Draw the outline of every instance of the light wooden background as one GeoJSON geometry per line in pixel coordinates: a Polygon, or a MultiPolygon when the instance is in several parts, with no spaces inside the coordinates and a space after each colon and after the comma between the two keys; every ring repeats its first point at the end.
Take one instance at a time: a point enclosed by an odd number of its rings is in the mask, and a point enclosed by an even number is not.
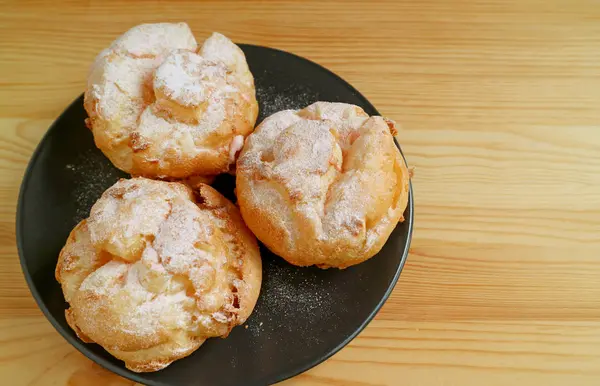
{"type": "Polygon", "coordinates": [[[410,164],[415,166],[416,225],[411,254],[396,290],[374,322],[349,346],[323,364],[284,385],[364,385],[600,385],[600,2],[592,0],[516,0],[512,1],[420,0],[363,3],[254,1],[226,2],[57,1],[0,2],[0,378],[5,385],[132,385],[98,367],[70,347],[46,321],[32,299],[20,271],[14,239],[15,206],[20,180],[33,148],[52,121],[83,90],[87,69],[95,55],[123,31],[141,22],[186,20],[199,38],[216,29],[234,40],[277,47],[312,59],[344,77],[368,97],[381,112],[403,123],[400,139],[410,164]]]}

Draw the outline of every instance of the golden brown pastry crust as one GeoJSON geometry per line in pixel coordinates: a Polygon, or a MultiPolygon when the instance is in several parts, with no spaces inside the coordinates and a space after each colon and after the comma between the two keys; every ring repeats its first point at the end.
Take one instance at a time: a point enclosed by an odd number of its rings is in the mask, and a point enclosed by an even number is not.
{"type": "Polygon", "coordinates": [[[367,260],[380,250],[402,216],[407,204],[409,187],[409,173],[393,138],[396,131],[393,122],[377,116],[370,117],[357,106],[339,103],[318,102],[298,111],[289,110],[276,113],[264,120],[247,139],[236,166],[236,187],[239,206],[246,224],[267,247],[290,263],[301,266],[316,265],[323,268],[333,267],[344,268],[367,260]]]}
{"type": "Polygon", "coordinates": [[[93,207],[89,218],[82,221],[74,228],[60,254],[55,274],[62,287],[65,299],[71,306],[66,311],[67,322],[84,342],[97,342],[132,370],[138,372],[159,370],[195,351],[207,338],[227,335],[233,327],[245,322],[256,304],[262,280],[261,260],[256,240],[243,222],[237,208],[210,186],[202,185],[194,192],[183,184],[136,178],[128,180],[121,180],[106,191],[93,207]]]}
{"type": "Polygon", "coordinates": [[[224,36],[216,33],[210,36],[200,48],[186,23],[157,23],[136,26],[114,41],[111,46],[100,53],[91,68],[84,100],[84,106],[89,116],[87,123],[94,135],[95,143],[116,167],[133,175],[155,178],[176,179],[207,175],[216,175],[228,171],[235,161],[244,139],[253,130],[258,112],[253,79],[241,49],[224,36]]]}

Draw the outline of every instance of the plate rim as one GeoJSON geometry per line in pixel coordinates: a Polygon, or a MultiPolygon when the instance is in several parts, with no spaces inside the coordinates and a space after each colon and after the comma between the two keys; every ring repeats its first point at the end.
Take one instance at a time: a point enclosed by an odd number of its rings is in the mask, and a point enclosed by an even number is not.
{"type": "MultiPolygon", "coordinates": [[[[16,241],[21,270],[25,278],[28,288],[38,307],[53,327],[65,340],[86,357],[106,369],[124,378],[150,386],[174,386],[172,384],[154,380],[147,380],[138,373],[133,372],[120,365],[113,363],[91,351],[87,345],[71,334],[64,330],[51,313],[42,299],[40,292],[34,284],[31,273],[26,268],[24,253],[24,244],[22,227],[24,220],[24,196],[29,184],[33,167],[41,153],[43,147],[62,116],[82,99],[83,92],[62,111],[60,115],[53,121],[40,140],[32,154],[21,180],[17,202],[15,225],[16,241]]],[[[412,181],[409,179],[409,194],[407,206],[409,217],[404,221],[408,221],[407,240],[397,269],[386,291],[377,305],[364,321],[348,336],[344,340],[324,354],[307,361],[305,365],[296,367],[295,369],[270,378],[266,378],[267,384],[274,384],[291,378],[307,371],[329,359],[356,338],[370,323],[375,317],[389,298],[396,286],[409,254],[414,224],[414,207],[412,181]]],[[[291,56],[333,76],[343,82],[364,104],[368,106],[379,115],[379,111],[353,86],[340,76],[323,66],[309,59],[284,50],[265,46],[243,43],[235,43],[241,47],[259,48],[285,55],[291,56]]],[[[394,142],[407,165],[406,158],[395,136],[394,142]]]]}

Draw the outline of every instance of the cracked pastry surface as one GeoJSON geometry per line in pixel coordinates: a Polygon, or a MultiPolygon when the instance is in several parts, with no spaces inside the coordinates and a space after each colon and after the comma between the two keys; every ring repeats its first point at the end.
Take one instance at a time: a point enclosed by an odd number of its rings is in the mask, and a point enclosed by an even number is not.
{"type": "Polygon", "coordinates": [[[393,122],[378,116],[369,116],[358,106],[340,103],[317,102],[301,110],[287,110],[276,113],[265,119],[247,139],[236,165],[237,198],[242,215],[249,228],[270,250],[295,265],[344,268],[369,259],[381,249],[398,222],[403,220],[403,213],[407,205],[409,190],[409,172],[392,136],[397,133],[393,122]]]}
{"type": "Polygon", "coordinates": [[[199,47],[187,24],[183,23],[140,24],[126,32],[98,55],[91,68],[84,99],[84,106],[89,116],[87,123],[93,133],[96,144],[117,168],[134,175],[155,178],[186,178],[194,176],[215,175],[228,171],[235,161],[245,137],[253,130],[258,112],[253,78],[241,49],[222,34],[214,33],[199,47]]]}
{"type": "Polygon", "coordinates": [[[127,368],[137,372],[160,370],[176,360],[191,354],[209,337],[226,337],[234,326],[244,323],[253,310],[259,294],[262,278],[261,261],[257,241],[244,224],[237,208],[209,185],[200,185],[196,193],[183,184],[135,178],[127,180],[122,179],[106,191],[92,208],[89,218],[82,220],[72,231],[59,257],[55,275],[70,306],[66,311],[66,318],[70,326],[84,342],[97,342],[114,356],[124,361],[127,368]]]}

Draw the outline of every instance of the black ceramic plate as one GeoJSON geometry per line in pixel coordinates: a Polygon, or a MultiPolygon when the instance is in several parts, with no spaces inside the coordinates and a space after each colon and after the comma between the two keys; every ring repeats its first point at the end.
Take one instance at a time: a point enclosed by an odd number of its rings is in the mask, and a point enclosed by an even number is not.
{"type": "MultiPolygon", "coordinates": [[[[85,114],[81,96],[57,119],[40,143],[31,160],[21,187],[17,213],[17,241],[23,270],[32,293],[47,318],[66,339],[86,356],[115,373],[147,385],[266,385],[294,376],[329,358],[358,334],[375,315],[392,291],[406,259],[412,230],[413,212],[412,191],[404,222],[399,224],[380,253],[366,262],[343,270],[293,267],[261,246],[263,266],[263,286],[256,308],[245,326],[235,327],[227,339],[210,339],[193,354],[158,372],[137,374],[128,370],[98,345],[82,343],[66,323],[64,313],[66,305],[59,285],[54,278],[54,270],[59,252],[74,225],[87,216],[91,207],[104,190],[126,175],[113,167],[95,146],[90,132],[84,125],[85,114]]],[[[378,114],[374,107],[348,83],[317,64],[285,52],[257,46],[241,45],[255,78],[260,114],[259,121],[278,110],[302,108],[317,100],[346,102],[359,105],[370,115],[378,114]]],[[[234,178],[223,175],[214,186],[228,197],[233,199],[234,178]]]]}

